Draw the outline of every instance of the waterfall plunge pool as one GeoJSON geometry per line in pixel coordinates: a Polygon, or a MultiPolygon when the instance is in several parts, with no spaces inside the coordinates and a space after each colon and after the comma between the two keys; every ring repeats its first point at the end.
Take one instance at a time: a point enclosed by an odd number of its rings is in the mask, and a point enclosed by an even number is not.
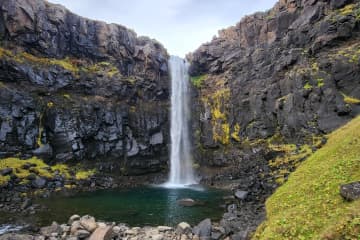
{"type": "Polygon", "coordinates": [[[225,209],[221,206],[224,202],[223,197],[229,193],[223,190],[207,188],[196,189],[188,188],[179,188],[175,189],[160,187],[145,186],[131,189],[117,189],[78,193],[71,196],[57,195],[44,199],[39,199],[38,203],[47,207],[46,211],[37,213],[31,217],[31,222],[39,226],[45,226],[49,225],[54,221],[61,223],[66,223],[71,215],[76,214],[82,215],[89,214],[99,220],[110,222],[125,223],[131,226],[152,226],[163,225],[174,226],[183,221],[193,224],[197,224],[202,220],[209,217],[213,220],[220,220],[225,209]],[[201,203],[190,207],[180,206],[176,201],[185,198],[190,198],[201,203]]]}

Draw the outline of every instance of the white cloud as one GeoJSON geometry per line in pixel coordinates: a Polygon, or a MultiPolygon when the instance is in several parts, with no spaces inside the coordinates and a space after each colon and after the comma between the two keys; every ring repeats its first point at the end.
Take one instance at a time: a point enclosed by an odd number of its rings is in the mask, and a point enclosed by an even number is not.
{"type": "Polygon", "coordinates": [[[163,43],[170,53],[176,55],[183,56],[187,53],[193,51],[203,43],[211,40],[218,30],[235,24],[245,15],[251,14],[256,11],[263,11],[268,9],[273,6],[276,0],[254,0],[250,1],[234,0],[128,0],[50,0],[50,2],[59,3],[67,7],[73,12],[86,17],[105,21],[111,23],[118,23],[134,30],[140,35],[145,35],[156,39],[163,43]]]}

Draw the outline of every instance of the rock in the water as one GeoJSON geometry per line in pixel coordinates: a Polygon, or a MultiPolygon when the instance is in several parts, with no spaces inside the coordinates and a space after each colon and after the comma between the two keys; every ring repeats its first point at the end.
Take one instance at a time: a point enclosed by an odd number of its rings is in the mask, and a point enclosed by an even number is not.
{"type": "Polygon", "coordinates": [[[202,221],[196,226],[194,227],[192,233],[200,237],[200,239],[209,239],[211,235],[211,231],[212,227],[211,225],[211,221],[209,218],[202,221]]]}
{"type": "Polygon", "coordinates": [[[44,188],[47,182],[46,179],[45,179],[41,177],[37,177],[36,179],[31,182],[33,183],[31,183],[34,188],[44,188]]]}
{"type": "Polygon", "coordinates": [[[98,227],[91,235],[89,239],[90,240],[108,240],[112,239],[114,233],[111,226],[106,226],[104,227],[98,227]]]}
{"type": "Polygon", "coordinates": [[[55,222],[53,222],[51,226],[46,227],[42,227],[40,230],[40,233],[45,236],[49,237],[52,236],[53,233],[57,233],[55,234],[60,235],[62,233],[62,229],[60,225],[55,222]]]}
{"type": "Polygon", "coordinates": [[[97,228],[97,224],[94,217],[88,215],[84,215],[86,216],[81,217],[80,221],[80,225],[86,230],[90,232],[92,232],[97,228]]]}
{"type": "Polygon", "coordinates": [[[340,189],[340,193],[343,198],[349,201],[353,201],[359,199],[360,199],[360,182],[354,182],[352,183],[341,185],[340,189]]]}
{"type": "Polygon", "coordinates": [[[176,229],[176,233],[179,234],[186,234],[191,233],[192,230],[190,225],[189,224],[185,222],[182,222],[178,224],[176,229]]]}
{"type": "Polygon", "coordinates": [[[246,191],[240,190],[236,190],[235,193],[236,198],[237,198],[241,200],[245,200],[248,194],[248,192],[246,191]]]}
{"type": "Polygon", "coordinates": [[[196,205],[196,201],[190,198],[187,198],[183,199],[177,200],[177,204],[181,205],[179,206],[184,206],[188,207],[196,205]]]}
{"type": "Polygon", "coordinates": [[[5,168],[0,170],[0,174],[3,176],[10,175],[13,171],[13,169],[11,168],[5,168]]]}

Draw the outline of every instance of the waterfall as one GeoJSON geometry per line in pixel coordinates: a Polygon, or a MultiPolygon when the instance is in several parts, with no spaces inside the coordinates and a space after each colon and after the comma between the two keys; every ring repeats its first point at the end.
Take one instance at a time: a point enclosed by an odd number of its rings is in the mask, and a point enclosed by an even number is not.
{"type": "Polygon", "coordinates": [[[189,85],[188,64],[185,60],[174,56],[170,56],[169,64],[171,75],[171,85],[172,89],[171,96],[171,135],[170,174],[168,182],[165,185],[169,187],[183,187],[189,185],[196,184],[192,163],[192,157],[190,151],[189,128],[190,113],[189,108],[189,85]]]}

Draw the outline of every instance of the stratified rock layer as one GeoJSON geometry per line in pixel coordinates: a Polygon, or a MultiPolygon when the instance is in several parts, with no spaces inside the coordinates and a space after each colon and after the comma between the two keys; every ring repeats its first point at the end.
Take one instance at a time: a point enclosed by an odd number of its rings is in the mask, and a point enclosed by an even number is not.
{"type": "Polygon", "coordinates": [[[234,232],[247,231],[260,223],[264,215],[263,204],[267,196],[280,184],[286,181],[287,175],[292,171],[312,152],[327,141],[322,136],[341,126],[360,113],[360,2],[353,0],[280,0],[272,10],[247,16],[234,26],[219,32],[219,36],[203,45],[188,57],[191,62],[190,71],[194,87],[193,96],[193,128],[196,156],[204,176],[203,181],[215,184],[218,180],[230,182],[234,187],[248,192],[246,199],[240,203],[240,212],[234,232]]]}
{"type": "Polygon", "coordinates": [[[166,163],[168,135],[169,85],[167,64],[168,54],[160,43],[145,37],[137,37],[133,31],[119,25],[90,20],[76,15],[59,5],[55,5],[41,0],[5,0],[0,2],[0,141],[0,157],[10,156],[21,152],[24,158],[34,154],[50,160],[58,161],[105,159],[115,160],[115,165],[104,165],[103,170],[116,168],[127,174],[141,174],[160,170],[166,163]]]}

